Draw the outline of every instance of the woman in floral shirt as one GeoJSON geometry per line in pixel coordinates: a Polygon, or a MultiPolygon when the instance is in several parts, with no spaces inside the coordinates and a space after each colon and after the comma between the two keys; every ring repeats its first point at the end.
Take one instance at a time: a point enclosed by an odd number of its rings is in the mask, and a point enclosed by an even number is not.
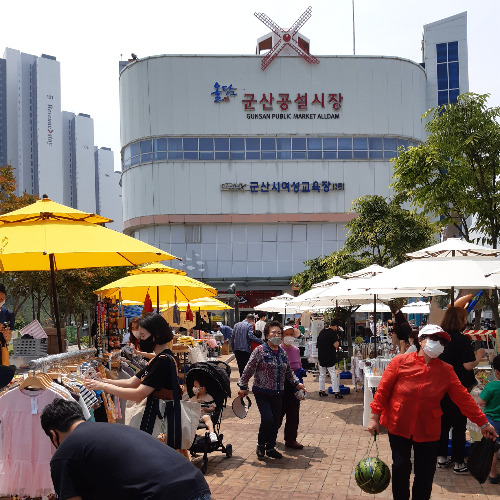
{"type": "Polygon", "coordinates": [[[261,422],[258,435],[257,455],[260,460],[266,455],[272,458],[282,458],[282,454],[275,449],[277,435],[280,423],[282,402],[285,377],[293,384],[297,390],[306,388],[298,380],[291,368],[284,350],[280,346],[282,339],[283,328],[280,322],[274,321],[267,323],[264,329],[265,343],[254,350],[245,368],[238,384],[240,388],[238,395],[244,398],[248,393],[248,381],[254,375],[252,390],[261,416],[261,422]]]}

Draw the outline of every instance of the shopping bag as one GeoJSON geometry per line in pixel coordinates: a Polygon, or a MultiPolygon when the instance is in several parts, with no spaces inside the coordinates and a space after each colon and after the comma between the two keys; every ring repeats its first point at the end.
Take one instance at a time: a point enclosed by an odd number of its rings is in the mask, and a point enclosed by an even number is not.
{"type": "Polygon", "coordinates": [[[495,454],[495,441],[491,439],[483,437],[480,441],[472,443],[470,447],[470,454],[467,463],[468,470],[472,476],[482,484],[487,480],[491,468],[494,452],[495,454]]]}
{"type": "Polygon", "coordinates": [[[153,436],[168,444],[176,449],[189,449],[195,438],[198,425],[201,415],[201,404],[196,402],[175,400],[171,401],[159,400],[159,417],[154,425],[153,436]]]}
{"type": "Polygon", "coordinates": [[[140,402],[135,402],[127,399],[124,419],[124,424],[135,428],[140,430],[142,420],[146,406],[147,399],[140,402]]]}

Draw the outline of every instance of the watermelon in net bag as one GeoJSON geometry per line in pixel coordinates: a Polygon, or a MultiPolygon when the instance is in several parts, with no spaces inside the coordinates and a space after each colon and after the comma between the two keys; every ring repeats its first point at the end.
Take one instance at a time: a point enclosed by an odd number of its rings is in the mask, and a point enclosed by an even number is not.
{"type": "MultiPolygon", "coordinates": [[[[354,475],[356,482],[361,489],[367,493],[376,494],[385,490],[389,485],[391,476],[389,468],[378,456],[378,445],[377,448],[377,457],[365,457],[358,463],[354,471],[354,475]]],[[[373,442],[367,453],[369,454],[373,446],[373,442]]],[[[375,432],[374,441],[376,444],[376,434],[375,432]]]]}

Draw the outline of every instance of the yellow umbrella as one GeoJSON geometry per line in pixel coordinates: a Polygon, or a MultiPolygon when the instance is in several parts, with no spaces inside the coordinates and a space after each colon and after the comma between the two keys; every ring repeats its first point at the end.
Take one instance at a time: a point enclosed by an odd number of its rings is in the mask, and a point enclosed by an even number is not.
{"type": "Polygon", "coordinates": [[[217,290],[210,286],[187,276],[188,275],[172,272],[172,268],[159,264],[153,264],[150,266],[146,266],[145,271],[141,272],[141,268],[131,271],[129,276],[116,281],[102,287],[93,293],[107,297],[118,296],[121,291],[122,300],[144,302],[145,295],[151,290],[156,288],[156,306],[159,311],[159,304],[174,303],[177,301],[186,302],[199,298],[213,296],[217,295],[217,290]]]}
{"type": "MultiPolygon", "coordinates": [[[[229,310],[233,308],[221,301],[213,297],[204,297],[199,299],[195,299],[189,302],[176,303],[181,311],[185,311],[187,308],[188,303],[191,308],[195,308],[199,310],[205,311],[222,310],[229,310]]],[[[168,307],[164,309],[163,308],[162,312],[170,309],[168,307]]]]}
{"type": "Polygon", "coordinates": [[[98,225],[112,220],[100,216],[79,211],[54,202],[45,198],[21,209],[0,216],[0,271],[36,271],[51,270],[53,302],[60,351],[62,351],[62,339],[60,333],[59,315],[55,282],[55,270],[115,266],[134,266],[148,262],[174,259],[176,257],[157,248],[123,234],[98,225]]]}
{"type": "Polygon", "coordinates": [[[162,273],[168,273],[173,274],[182,275],[186,276],[188,274],[185,271],[177,269],[160,264],[154,263],[156,264],[150,264],[142,266],[138,268],[127,271],[127,274],[133,275],[140,274],[151,273],[149,274],[162,273]]]}

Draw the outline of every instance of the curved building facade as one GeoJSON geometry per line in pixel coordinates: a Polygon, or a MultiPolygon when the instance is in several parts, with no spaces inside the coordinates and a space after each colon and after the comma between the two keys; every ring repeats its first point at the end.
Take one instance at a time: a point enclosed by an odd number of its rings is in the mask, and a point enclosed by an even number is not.
{"type": "Polygon", "coordinates": [[[456,100],[455,75],[461,92],[467,91],[466,14],[462,14],[424,27],[424,64],[399,58],[378,56],[318,56],[319,64],[310,64],[296,54],[276,57],[264,72],[261,68],[262,56],[231,56],[163,55],[132,61],[120,73],[122,180],[125,232],[183,258],[181,265],[191,275],[223,288],[225,282],[236,282],[238,291],[281,291],[288,288],[291,275],[304,270],[306,260],[338,250],[345,240],[345,223],[355,215],[349,212],[353,199],[370,194],[390,195],[393,159],[399,147],[410,147],[426,139],[421,114],[444,99],[442,76],[442,45],[446,47],[446,102],[456,100]],[[451,69],[455,52],[457,56],[456,75],[451,69]],[[458,54],[465,69],[458,73],[458,54]]]}

